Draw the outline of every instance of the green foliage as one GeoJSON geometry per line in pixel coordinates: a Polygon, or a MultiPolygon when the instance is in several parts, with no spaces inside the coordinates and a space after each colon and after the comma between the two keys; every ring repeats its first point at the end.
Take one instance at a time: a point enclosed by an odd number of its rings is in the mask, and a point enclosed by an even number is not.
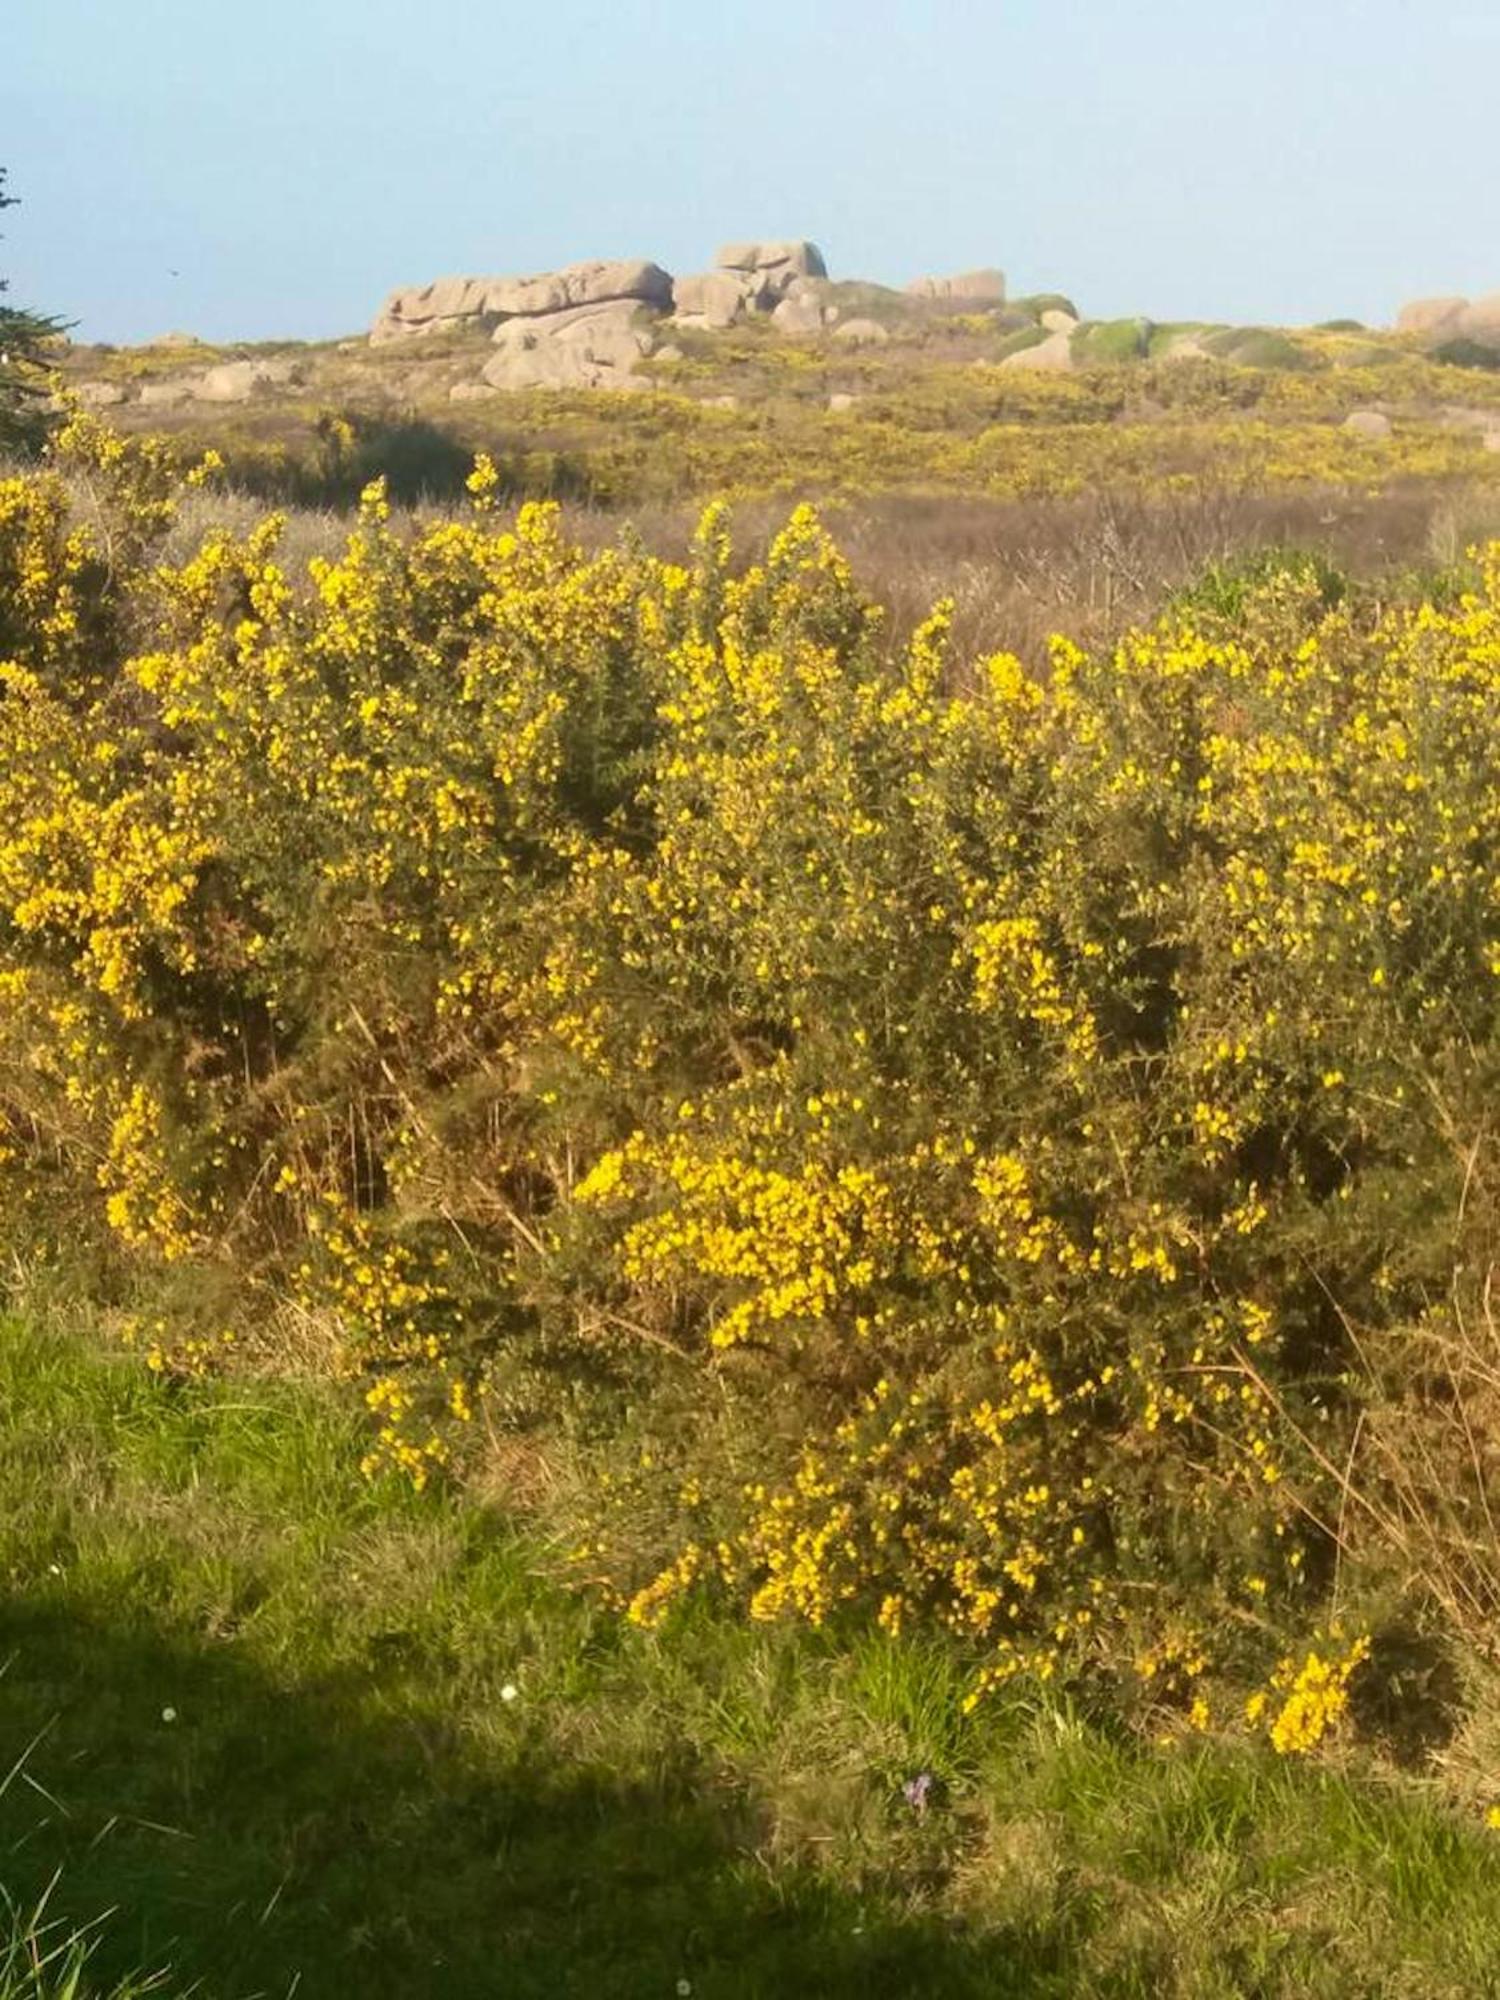
{"type": "MultiPolygon", "coordinates": [[[[267,497],[290,500],[293,504],[353,507],[372,480],[382,479],[394,503],[406,507],[462,499],[474,459],[450,434],[413,412],[374,419],[356,411],[325,411],[316,420],[318,447],[314,463],[304,469],[294,463],[274,470],[266,481],[267,497]]],[[[257,489],[253,466],[242,483],[252,492],[257,489]]]]}
{"type": "Polygon", "coordinates": [[[1203,614],[1237,626],[1251,607],[1269,591],[1285,584],[1329,612],[1344,602],[1349,593],[1349,581],[1318,552],[1272,546],[1216,562],[1171,597],[1169,608],[1186,615],[1203,614]]]}
{"type": "Polygon", "coordinates": [[[1142,358],[1148,352],[1153,323],[1141,317],[1103,322],[1087,322],[1077,328],[1072,335],[1072,351],[1076,364],[1083,366],[1099,366],[1114,365],[1142,358]]]}
{"type": "Polygon", "coordinates": [[[97,1925],[74,1926],[52,1920],[47,1912],[52,1899],[52,1884],[30,1911],[19,1908],[0,1885],[0,2000],[145,2000],[149,1994],[169,2000],[169,1982],[164,1978],[125,1975],[100,1986],[90,1974],[99,1938],[97,1925]]]}
{"type": "Polygon", "coordinates": [[[1343,1715],[1363,1638],[1324,1631],[1338,1475],[1395,1374],[1369,1358],[1406,1352],[1482,1257],[1491,1210],[1479,1197],[1500,961],[1484,854],[1500,796],[1491,761],[1500,565],[1487,561],[1461,604],[1364,607],[1317,559],[1275,552],[1211,572],[1154,624],[1095,657],[1056,638],[1046,667],[950,657],[948,606],[897,642],[809,508],[800,508],[749,567],[735,563],[722,508],[704,516],[688,564],[570,544],[554,509],[492,519],[499,469],[475,469],[475,516],[398,532],[377,489],[344,547],[300,575],[279,556],[279,522],[210,536],[175,569],[153,557],[171,510],[158,462],[79,422],[113,562],[49,478],[0,484],[8,730],[0,756],[0,1149],[7,1234],[23,1256],[71,1241],[138,1303],[131,1332],[156,1370],[195,1377],[275,1344],[282,1325],[320,1329],[329,1367],[361,1378],[371,1414],[370,1472],[462,1473],[488,1434],[566,1455],[551,1501],[575,1561],[616,1608],[651,1626],[705,1595],[764,1619],[951,1632],[969,1650],[975,1696],[1023,1672],[1109,1690],[1117,1710],[1254,1722],[1303,1750],[1343,1715]]]}
{"type": "Polygon", "coordinates": [[[1319,365],[1318,357],[1289,336],[1276,330],[1253,328],[1230,328],[1206,336],[1204,344],[1211,353],[1240,367],[1279,371],[1307,370],[1319,365]]]}
{"type": "MultiPolygon", "coordinates": [[[[41,403],[46,389],[43,377],[50,343],[64,331],[64,322],[10,305],[0,299],[0,449],[14,450],[34,447],[46,433],[46,422],[41,403]]],[[[16,205],[16,198],[5,193],[6,170],[0,167],[0,210],[16,205]]],[[[7,282],[0,277],[0,295],[8,290],[7,282]]]]}
{"type": "Polygon", "coordinates": [[[1065,295],[1051,292],[1045,292],[1015,298],[1007,302],[1007,309],[1039,320],[1045,312],[1055,310],[1061,311],[1078,320],[1081,316],[1073,301],[1065,295]]]}
{"type": "MultiPolygon", "coordinates": [[[[169,2000],[165,1977],[126,1975],[103,1986],[96,1981],[90,1970],[105,1926],[101,1920],[74,1922],[55,1914],[61,1876],[55,1872],[37,1888],[35,1900],[23,1906],[0,1879],[0,2000],[143,2000],[150,1994],[169,2000]]],[[[19,1826],[25,1814],[13,1811],[19,1800],[28,1800],[34,1816],[50,1798],[28,1768],[48,1730],[42,1726],[0,1775],[0,1824],[14,1819],[19,1826]]],[[[14,1336],[12,1327],[0,1322],[0,1343],[14,1336]]]]}
{"type": "Polygon", "coordinates": [[[1441,342],[1431,350],[1431,359],[1442,365],[1471,370],[1493,372],[1500,368],[1500,346],[1463,337],[1441,342]]]}

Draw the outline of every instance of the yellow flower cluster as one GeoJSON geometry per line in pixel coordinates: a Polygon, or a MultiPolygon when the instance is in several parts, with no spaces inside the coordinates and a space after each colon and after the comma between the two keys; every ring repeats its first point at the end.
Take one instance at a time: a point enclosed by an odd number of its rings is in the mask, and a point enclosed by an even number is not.
{"type": "Polygon", "coordinates": [[[1255,1692],[1246,1703],[1246,1717],[1253,1725],[1264,1722],[1271,1744],[1283,1755],[1310,1753],[1339,1724],[1348,1707],[1350,1678],[1370,1653],[1369,1637],[1358,1637],[1340,1654],[1325,1654],[1314,1649],[1299,1662],[1291,1657],[1281,1660],[1268,1689],[1255,1692]]]}
{"type": "MultiPolygon", "coordinates": [[[[1332,606],[1296,564],[1262,577],[1231,613],[1181,606],[1099,658],[1058,638],[1045,664],[954,659],[947,606],[901,643],[806,507],[746,566],[713,507],[683,562],[572,546],[553,507],[496,517],[494,467],[475,468],[472,515],[399,530],[374,487],[340,554],[297,572],[273,519],[161,564],[165,472],[86,429],[75,439],[123,522],[114,563],[46,471],[0,487],[0,1214],[17,1247],[71,1234],[142,1291],[202,1278],[204,1323],[174,1328],[163,1356],[275,1311],[334,1332],[320,1349],[360,1376],[376,1427],[370,1461],[421,1481],[462,1462],[476,1431],[563,1429],[590,1470],[572,1539],[589,1576],[644,1624],[696,1589],[729,1592],[752,1616],[941,1625],[975,1650],[976,1686],[1110,1665],[1194,1713],[1242,1632],[1291,1659],[1317,1614],[1318,1518],[1355,1409],[1349,1329],[1398,1329],[1450,1282],[1466,1157],[1453,1135],[1482,1129],[1500,1026],[1500,549],[1455,603],[1332,606]]],[[[1304,1748],[1336,1720],[1355,1661],[1317,1654],[1275,1689],[1283,1747],[1304,1748]]]]}

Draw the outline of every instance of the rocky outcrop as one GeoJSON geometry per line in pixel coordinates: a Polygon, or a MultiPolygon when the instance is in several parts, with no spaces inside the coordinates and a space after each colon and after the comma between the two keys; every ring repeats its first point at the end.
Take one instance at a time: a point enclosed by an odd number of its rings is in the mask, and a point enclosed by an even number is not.
{"type": "Polygon", "coordinates": [[[770,313],[785,302],[794,306],[780,321],[791,331],[818,331],[838,313],[824,301],[826,266],[816,246],[804,240],[733,242],[720,248],[716,269],[675,280],[657,264],[642,260],[598,261],[527,277],[450,277],[389,294],[368,337],[373,346],[456,329],[492,333],[497,349],[483,372],[489,388],[625,386],[654,347],[653,318],[670,312],[679,326],[725,330],[751,314],[770,313]]]}
{"type": "Polygon", "coordinates": [[[1002,307],[1006,299],[1006,280],[1003,272],[992,267],[943,277],[925,276],[912,281],[905,289],[909,296],[933,302],[974,307],[1002,307]]]}
{"type": "Polygon", "coordinates": [[[794,290],[776,304],[771,314],[772,323],[783,333],[798,335],[820,333],[831,319],[837,319],[837,309],[825,306],[815,291],[794,290]]]}
{"type": "Polygon", "coordinates": [[[124,403],[127,399],[127,392],[120,383],[99,379],[76,382],[71,393],[84,408],[100,408],[111,407],[124,403]]]}
{"type": "Polygon", "coordinates": [[[239,403],[247,401],[258,392],[285,385],[295,377],[295,367],[289,360],[246,360],[219,364],[192,381],[191,392],[195,400],[216,403],[239,403]]]}
{"type": "Polygon", "coordinates": [[[1493,293],[1472,301],[1457,296],[1425,299],[1412,302],[1402,307],[1396,321],[1396,332],[1414,335],[1431,346],[1464,340],[1485,347],[1500,347],[1500,293],[1493,293]]]}
{"type": "Polygon", "coordinates": [[[443,278],[425,286],[400,288],[388,295],[369,333],[371,345],[479,323],[487,281],[481,278],[443,278]]]}
{"type": "Polygon", "coordinates": [[[1214,358],[1198,333],[1189,331],[1168,336],[1162,344],[1156,358],[1165,363],[1210,361],[1214,358]]]}
{"type": "Polygon", "coordinates": [[[672,278],[657,265],[644,259],[583,262],[555,272],[523,277],[453,277],[391,293],[382,307],[369,337],[373,344],[458,328],[487,330],[515,318],[541,318],[576,309],[625,301],[665,311],[672,303],[672,278]]]}
{"type": "Polygon", "coordinates": [[[656,345],[650,321],[638,300],[627,298],[580,305],[549,313],[519,316],[501,323],[494,332],[495,352],[482,371],[482,380],[492,388],[509,390],[647,387],[638,375],[639,366],[656,345]]]}
{"type": "Polygon", "coordinates": [[[851,346],[869,346],[886,344],[890,337],[887,329],[878,322],[869,318],[852,318],[834,328],[834,338],[851,346]]]}
{"type": "Polygon", "coordinates": [[[1390,437],[1392,430],[1391,420],[1384,412],[1374,409],[1360,409],[1351,412],[1344,420],[1341,429],[1351,436],[1369,441],[1380,441],[1390,437]]]}
{"type": "Polygon", "coordinates": [[[241,404],[260,394],[285,388],[303,379],[298,363],[288,358],[254,358],[221,363],[205,370],[174,372],[133,384],[101,379],[73,383],[69,394],[86,407],[101,408],[129,404],[145,408],[170,408],[192,401],[220,404],[241,404]]]}
{"type": "Polygon", "coordinates": [[[822,324],[821,302],[816,322],[808,306],[784,315],[777,309],[826,280],[826,266],[816,246],[804,240],[766,243],[732,243],[721,246],[715,270],[678,279],[673,288],[673,311],[680,324],[714,329],[731,326],[755,314],[770,313],[787,331],[811,332],[822,324]]]}
{"type": "Polygon", "coordinates": [[[1442,297],[1414,301],[1403,306],[1397,316],[1396,331],[1425,338],[1438,338],[1457,331],[1457,322],[1469,303],[1462,297],[1442,297]]]}
{"type": "Polygon", "coordinates": [[[1500,294],[1492,293],[1466,306],[1459,318],[1456,330],[1457,337],[1469,339],[1488,346],[1500,346],[1500,294]]]}
{"type": "Polygon", "coordinates": [[[483,312],[498,319],[552,315],[569,310],[629,300],[665,312],[671,305],[673,280],[661,267],[647,260],[619,260],[578,264],[537,278],[489,280],[484,293],[483,312]]]}
{"type": "Polygon", "coordinates": [[[736,324],[754,309],[753,293],[740,272],[714,271],[676,279],[673,288],[673,313],[680,323],[720,330],[736,324]]]}
{"type": "Polygon", "coordinates": [[[722,245],[714,259],[718,270],[740,274],[759,309],[767,309],[788,292],[798,278],[827,278],[826,264],[817,246],[807,240],[783,240],[767,242],[733,242],[722,245]]]}
{"type": "Polygon", "coordinates": [[[1040,370],[1059,372],[1071,370],[1074,365],[1072,330],[1060,330],[1048,334],[1043,339],[1009,354],[997,364],[1001,369],[1013,371],[1040,370]]]}
{"type": "Polygon", "coordinates": [[[194,384],[192,378],[176,375],[154,382],[143,383],[138,399],[143,407],[175,407],[189,400],[193,394],[194,384]]]}

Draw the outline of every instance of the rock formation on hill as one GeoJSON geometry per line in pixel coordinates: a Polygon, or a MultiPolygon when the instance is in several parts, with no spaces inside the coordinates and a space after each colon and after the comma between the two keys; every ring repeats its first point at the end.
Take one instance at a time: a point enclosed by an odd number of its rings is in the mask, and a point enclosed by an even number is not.
{"type": "Polygon", "coordinates": [[[85,407],[105,407],[136,401],[145,407],[168,408],[189,402],[240,404],[293,388],[299,382],[303,370],[291,359],[254,358],[222,362],[194,372],[182,372],[143,382],[133,390],[122,383],[105,380],[84,380],[73,384],[73,393],[85,407]]]}
{"type": "Polygon", "coordinates": [[[773,242],[733,243],[722,246],[716,256],[716,267],[722,270],[741,273],[760,301],[773,300],[784,295],[799,278],[827,278],[826,264],[817,246],[805,240],[783,240],[773,242]]]}
{"type": "Polygon", "coordinates": [[[501,323],[494,332],[496,351],[481,371],[483,382],[496,389],[557,388],[618,388],[631,385],[639,364],[656,346],[651,322],[637,300],[625,298],[567,308],[548,314],[512,318],[501,323]]]}
{"type": "Polygon", "coordinates": [[[925,276],[912,281],[905,289],[909,296],[934,302],[989,308],[1003,306],[1006,300],[1006,282],[1004,274],[999,269],[987,268],[944,277],[925,276]]]}
{"type": "Polygon", "coordinates": [[[771,321],[782,332],[791,335],[817,334],[838,320],[841,310],[827,299],[830,288],[826,280],[799,279],[771,311],[771,321]]]}
{"type": "MultiPolygon", "coordinates": [[[[713,271],[675,281],[660,266],[645,260],[591,262],[529,277],[455,277],[394,291],[383,305],[370,334],[372,346],[452,330],[491,332],[498,351],[483,370],[483,381],[493,389],[625,387],[636,378],[639,362],[654,351],[656,320],[670,311],[683,327],[724,328],[753,313],[770,313],[826,278],[826,267],[817,246],[802,240],[730,243],[720,249],[713,271]]],[[[791,318],[799,330],[817,330],[825,323],[822,304],[804,298],[791,318]]]]}
{"type": "Polygon", "coordinates": [[[1001,369],[1011,371],[1039,370],[1055,372],[1071,370],[1074,365],[1073,328],[1064,324],[1048,329],[1043,322],[1038,322],[1037,331],[1040,337],[1033,339],[1029,345],[1018,347],[1000,360],[998,365],[1001,369]]]}
{"type": "MultiPolygon", "coordinates": [[[[713,271],[676,279],[673,290],[674,315],[683,325],[722,329],[757,313],[775,313],[791,296],[808,295],[805,289],[827,279],[825,262],[817,246],[802,239],[757,243],[729,243],[719,249],[713,271]]],[[[797,329],[805,331],[811,315],[804,311],[797,329]]]]}
{"type": "Polygon", "coordinates": [[[747,288],[740,273],[729,271],[713,271],[676,279],[673,288],[674,315],[681,324],[720,329],[731,326],[744,317],[749,307],[747,288]]]}
{"type": "Polygon", "coordinates": [[[1435,346],[1457,341],[1467,341],[1479,346],[1500,348],[1500,294],[1490,294],[1475,301],[1460,297],[1429,298],[1412,302],[1401,308],[1396,323],[1397,332],[1414,335],[1435,346]]]}
{"type": "MultiPolygon", "coordinates": [[[[496,346],[477,383],[455,384],[453,395],[464,399],[489,389],[644,387],[640,364],[653,354],[663,357],[661,328],[718,331],[756,319],[793,338],[833,335],[846,348],[882,346],[900,326],[946,308],[999,314],[1005,304],[1004,274],[992,268],[916,280],[903,294],[878,285],[832,286],[821,250],[805,238],[727,242],[718,249],[712,269],[674,279],[658,265],[644,260],[591,262],[527,277],[455,277],[394,291],[385,301],[368,338],[376,346],[449,331],[489,334],[496,346]]],[[[1036,324],[1024,302],[1015,324],[1036,324]]]]}
{"type": "Polygon", "coordinates": [[[575,309],[625,301],[666,310],[672,301],[672,279],[659,266],[643,259],[582,262],[555,272],[525,277],[445,278],[424,286],[399,289],[388,296],[370,334],[371,344],[458,328],[493,328],[514,318],[543,319],[575,309]]]}

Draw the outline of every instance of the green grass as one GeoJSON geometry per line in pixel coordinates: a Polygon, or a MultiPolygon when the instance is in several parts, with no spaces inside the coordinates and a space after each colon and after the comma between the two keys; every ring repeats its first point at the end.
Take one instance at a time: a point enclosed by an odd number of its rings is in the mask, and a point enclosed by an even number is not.
{"type": "Polygon", "coordinates": [[[37,1907],[59,1954],[51,1972],[27,1973],[29,1920],[18,1917],[8,1962],[0,1910],[0,2000],[112,1995],[139,1968],[171,1968],[164,1991],[215,2000],[570,1995],[814,1996],[1430,1996],[1500,1993],[1500,1842],[1461,1823],[1413,1781],[1290,1765],[1236,1745],[1158,1751],[1099,1727],[1061,1701],[1019,1697],[963,1715],[961,1666],[939,1647],[748,1628],[704,1612],[656,1636],[637,1633],[556,1587],[552,1554],[493,1509],[360,1481],[358,1420],[332,1393],[295,1386],[171,1384],[75,1335],[0,1324],[0,1762],[0,1878],[17,1913],[37,1907]],[[901,1783],[923,1768],[937,1778],[925,1815],[905,1803],[901,1783]],[[100,1919],[85,1974],[72,1931],[100,1919]]]}

